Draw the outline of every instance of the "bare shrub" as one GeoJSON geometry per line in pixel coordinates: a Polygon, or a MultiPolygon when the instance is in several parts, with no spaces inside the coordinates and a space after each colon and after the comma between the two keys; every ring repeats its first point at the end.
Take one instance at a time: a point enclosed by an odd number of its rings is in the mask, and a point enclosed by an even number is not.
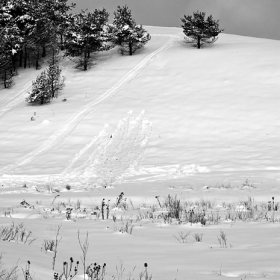
{"type": "Polygon", "coordinates": [[[220,230],[220,232],[219,236],[217,236],[219,243],[221,248],[227,248],[227,240],[226,233],[222,230],[220,230]]]}
{"type": "Polygon", "coordinates": [[[191,232],[189,230],[188,232],[184,231],[179,231],[178,234],[178,236],[173,235],[174,238],[176,239],[181,243],[187,243],[187,239],[191,232]]]}

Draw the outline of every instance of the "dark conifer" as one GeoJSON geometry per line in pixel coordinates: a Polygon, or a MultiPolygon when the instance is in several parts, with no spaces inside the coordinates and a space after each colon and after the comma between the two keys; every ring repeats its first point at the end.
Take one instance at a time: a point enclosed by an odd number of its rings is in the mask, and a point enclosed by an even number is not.
{"type": "Polygon", "coordinates": [[[182,22],[183,31],[186,36],[186,42],[191,44],[199,49],[205,44],[210,44],[216,42],[220,33],[224,31],[223,29],[219,29],[219,21],[213,19],[212,15],[208,16],[205,20],[205,13],[197,11],[193,13],[193,16],[188,16],[184,15],[184,18],[181,18],[182,22]]]}
{"type": "Polygon", "coordinates": [[[143,47],[151,38],[150,34],[141,26],[143,25],[137,25],[131,14],[131,10],[129,10],[127,6],[122,7],[118,5],[116,13],[114,11],[114,19],[113,23],[110,27],[110,30],[112,38],[112,42],[120,47],[120,52],[123,54],[127,53],[131,55],[137,50],[143,47]]]}
{"type": "Polygon", "coordinates": [[[96,9],[93,13],[89,12],[83,11],[78,14],[73,15],[70,19],[70,23],[65,36],[65,55],[71,57],[78,57],[78,61],[76,63],[77,68],[82,68],[85,72],[91,64],[91,53],[96,52],[103,51],[108,49],[111,47],[107,43],[109,40],[106,29],[107,24],[109,15],[105,9],[101,10],[96,9]]]}

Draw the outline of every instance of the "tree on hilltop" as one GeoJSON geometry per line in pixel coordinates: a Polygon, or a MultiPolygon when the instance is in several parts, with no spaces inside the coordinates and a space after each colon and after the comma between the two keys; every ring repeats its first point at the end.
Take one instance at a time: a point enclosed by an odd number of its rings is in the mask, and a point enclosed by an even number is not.
{"type": "Polygon", "coordinates": [[[210,44],[216,42],[220,33],[224,31],[223,29],[219,29],[219,20],[214,20],[212,15],[208,16],[205,20],[205,13],[197,11],[193,13],[193,16],[188,16],[184,15],[184,18],[181,18],[183,31],[186,36],[185,38],[186,42],[191,44],[199,49],[205,44],[210,44]]]}
{"type": "Polygon", "coordinates": [[[120,46],[120,51],[122,54],[127,53],[131,55],[138,49],[142,48],[151,38],[150,34],[141,26],[143,25],[137,25],[134,19],[132,19],[131,10],[129,10],[127,6],[122,7],[118,5],[116,13],[114,11],[114,17],[113,24],[110,26],[111,30],[112,42],[116,45],[120,46]]]}

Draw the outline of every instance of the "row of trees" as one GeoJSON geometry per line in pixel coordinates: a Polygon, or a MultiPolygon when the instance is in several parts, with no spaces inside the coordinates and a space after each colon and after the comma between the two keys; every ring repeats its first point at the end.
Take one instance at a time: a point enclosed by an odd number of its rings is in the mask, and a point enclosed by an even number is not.
{"type": "MultiPolygon", "coordinates": [[[[119,46],[120,53],[131,55],[149,41],[151,37],[147,31],[132,18],[131,12],[127,6],[122,7],[118,6],[114,14],[113,24],[108,24],[109,13],[104,9],[91,12],[83,11],[77,14],[69,13],[76,4],[68,4],[66,0],[2,0],[0,7],[0,74],[5,88],[12,86],[12,78],[20,67],[24,68],[33,66],[39,70],[43,58],[50,52],[52,57],[48,64],[48,68],[39,75],[32,85],[32,90],[26,100],[26,102],[44,104],[56,96],[63,83],[57,55],[60,49],[64,51],[64,55],[73,58],[76,67],[86,71],[91,66],[93,58],[92,54],[119,46]]],[[[183,31],[186,36],[186,42],[200,49],[204,44],[214,43],[217,39],[218,34],[222,32],[219,28],[219,23],[213,19],[212,15],[205,19],[205,13],[197,12],[190,16],[183,15],[182,22],[183,31]]]]}
{"type": "Polygon", "coordinates": [[[112,24],[108,24],[109,14],[105,9],[99,10],[97,9],[92,12],[85,11],[75,14],[69,13],[75,6],[75,4],[68,4],[68,0],[2,0],[0,4],[0,73],[5,89],[11,85],[12,78],[17,72],[18,68],[34,67],[39,70],[43,59],[49,51],[55,52],[59,49],[64,50],[66,56],[77,58],[75,61],[77,67],[82,69],[87,70],[91,64],[93,53],[110,49],[116,45],[120,45],[120,52],[125,53],[132,54],[150,40],[150,36],[146,30],[141,25],[137,25],[131,14],[127,6],[122,7],[118,6],[117,10],[114,14],[114,20],[112,24]]]}
{"type": "Polygon", "coordinates": [[[59,45],[58,38],[63,38],[69,15],[67,14],[75,5],[68,5],[66,0],[24,0],[20,1],[16,0],[2,0],[0,6],[0,26],[1,30],[0,51],[0,73],[4,82],[4,87],[8,87],[7,80],[11,80],[11,77],[16,74],[18,68],[22,67],[25,68],[33,66],[38,70],[43,59],[49,50],[54,51],[59,45]]]}

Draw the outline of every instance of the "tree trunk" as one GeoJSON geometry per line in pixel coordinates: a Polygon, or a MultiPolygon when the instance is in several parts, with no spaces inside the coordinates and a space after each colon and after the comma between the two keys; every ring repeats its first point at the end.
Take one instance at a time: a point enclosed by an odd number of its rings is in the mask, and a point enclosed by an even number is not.
{"type": "Polygon", "coordinates": [[[197,42],[197,48],[200,49],[201,47],[201,39],[202,38],[198,37],[197,42]]]}
{"type": "Polygon", "coordinates": [[[20,50],[19,59],[19,67],[22,67],[23,51],[24,50],[20,50]]]}
{"type": "Polygon", "coordinates": [[[3,79],[4,83],[4,88],[7,88],[7,72],[5,68],[4,73],[3,79]]]}
{"type": "Polygon", "coordinates": [[[61,32],[60,36],[61,46],[61,50],[64,50],[63,41],[63,35],[61,32]]]}
{"type": "Polygon", "coordinates": [[[24,69],[26,69],[27,65],[27,48],[25,44],[24,49],[24,69]]]}
{"type": "Polygon", "coordinates": [[[88,70],[87,69],[87,53],[88,52],[84,51],[84,71],[88,70]]]}
{"type": "Polygon", "coordinates": [[[47,47],[43,46],[42,51],[42,57],[45,57],[46,55],[46,48],[47,47]]]}
{"type": "Polygon", "coordinates": [[[133,54],[132,47],[132,43],[129,43],[129,55],[132,55],[133,54]]]}
{"type": "Polygon", "coordinates": [[[14,56],[13,54],[11,58],[12,62],[12,67],[11,72],[15,72],[16,70],[16,54],[14,54],[14,56]]]}
{"type": "Polygon", "coordinates": [[[54,83],[56,78],[54,73],[55,72],[51,71],[50,76],[48,78],[50,83],[51,89],[51,97],[54,98],[55,96],[55,87],[54,83]]]}
{"type": "Polygon", "coordinates": [[[39,68],[39,48],[37,48],[37,52],[35,66],[37,71],[39,68]]]}

